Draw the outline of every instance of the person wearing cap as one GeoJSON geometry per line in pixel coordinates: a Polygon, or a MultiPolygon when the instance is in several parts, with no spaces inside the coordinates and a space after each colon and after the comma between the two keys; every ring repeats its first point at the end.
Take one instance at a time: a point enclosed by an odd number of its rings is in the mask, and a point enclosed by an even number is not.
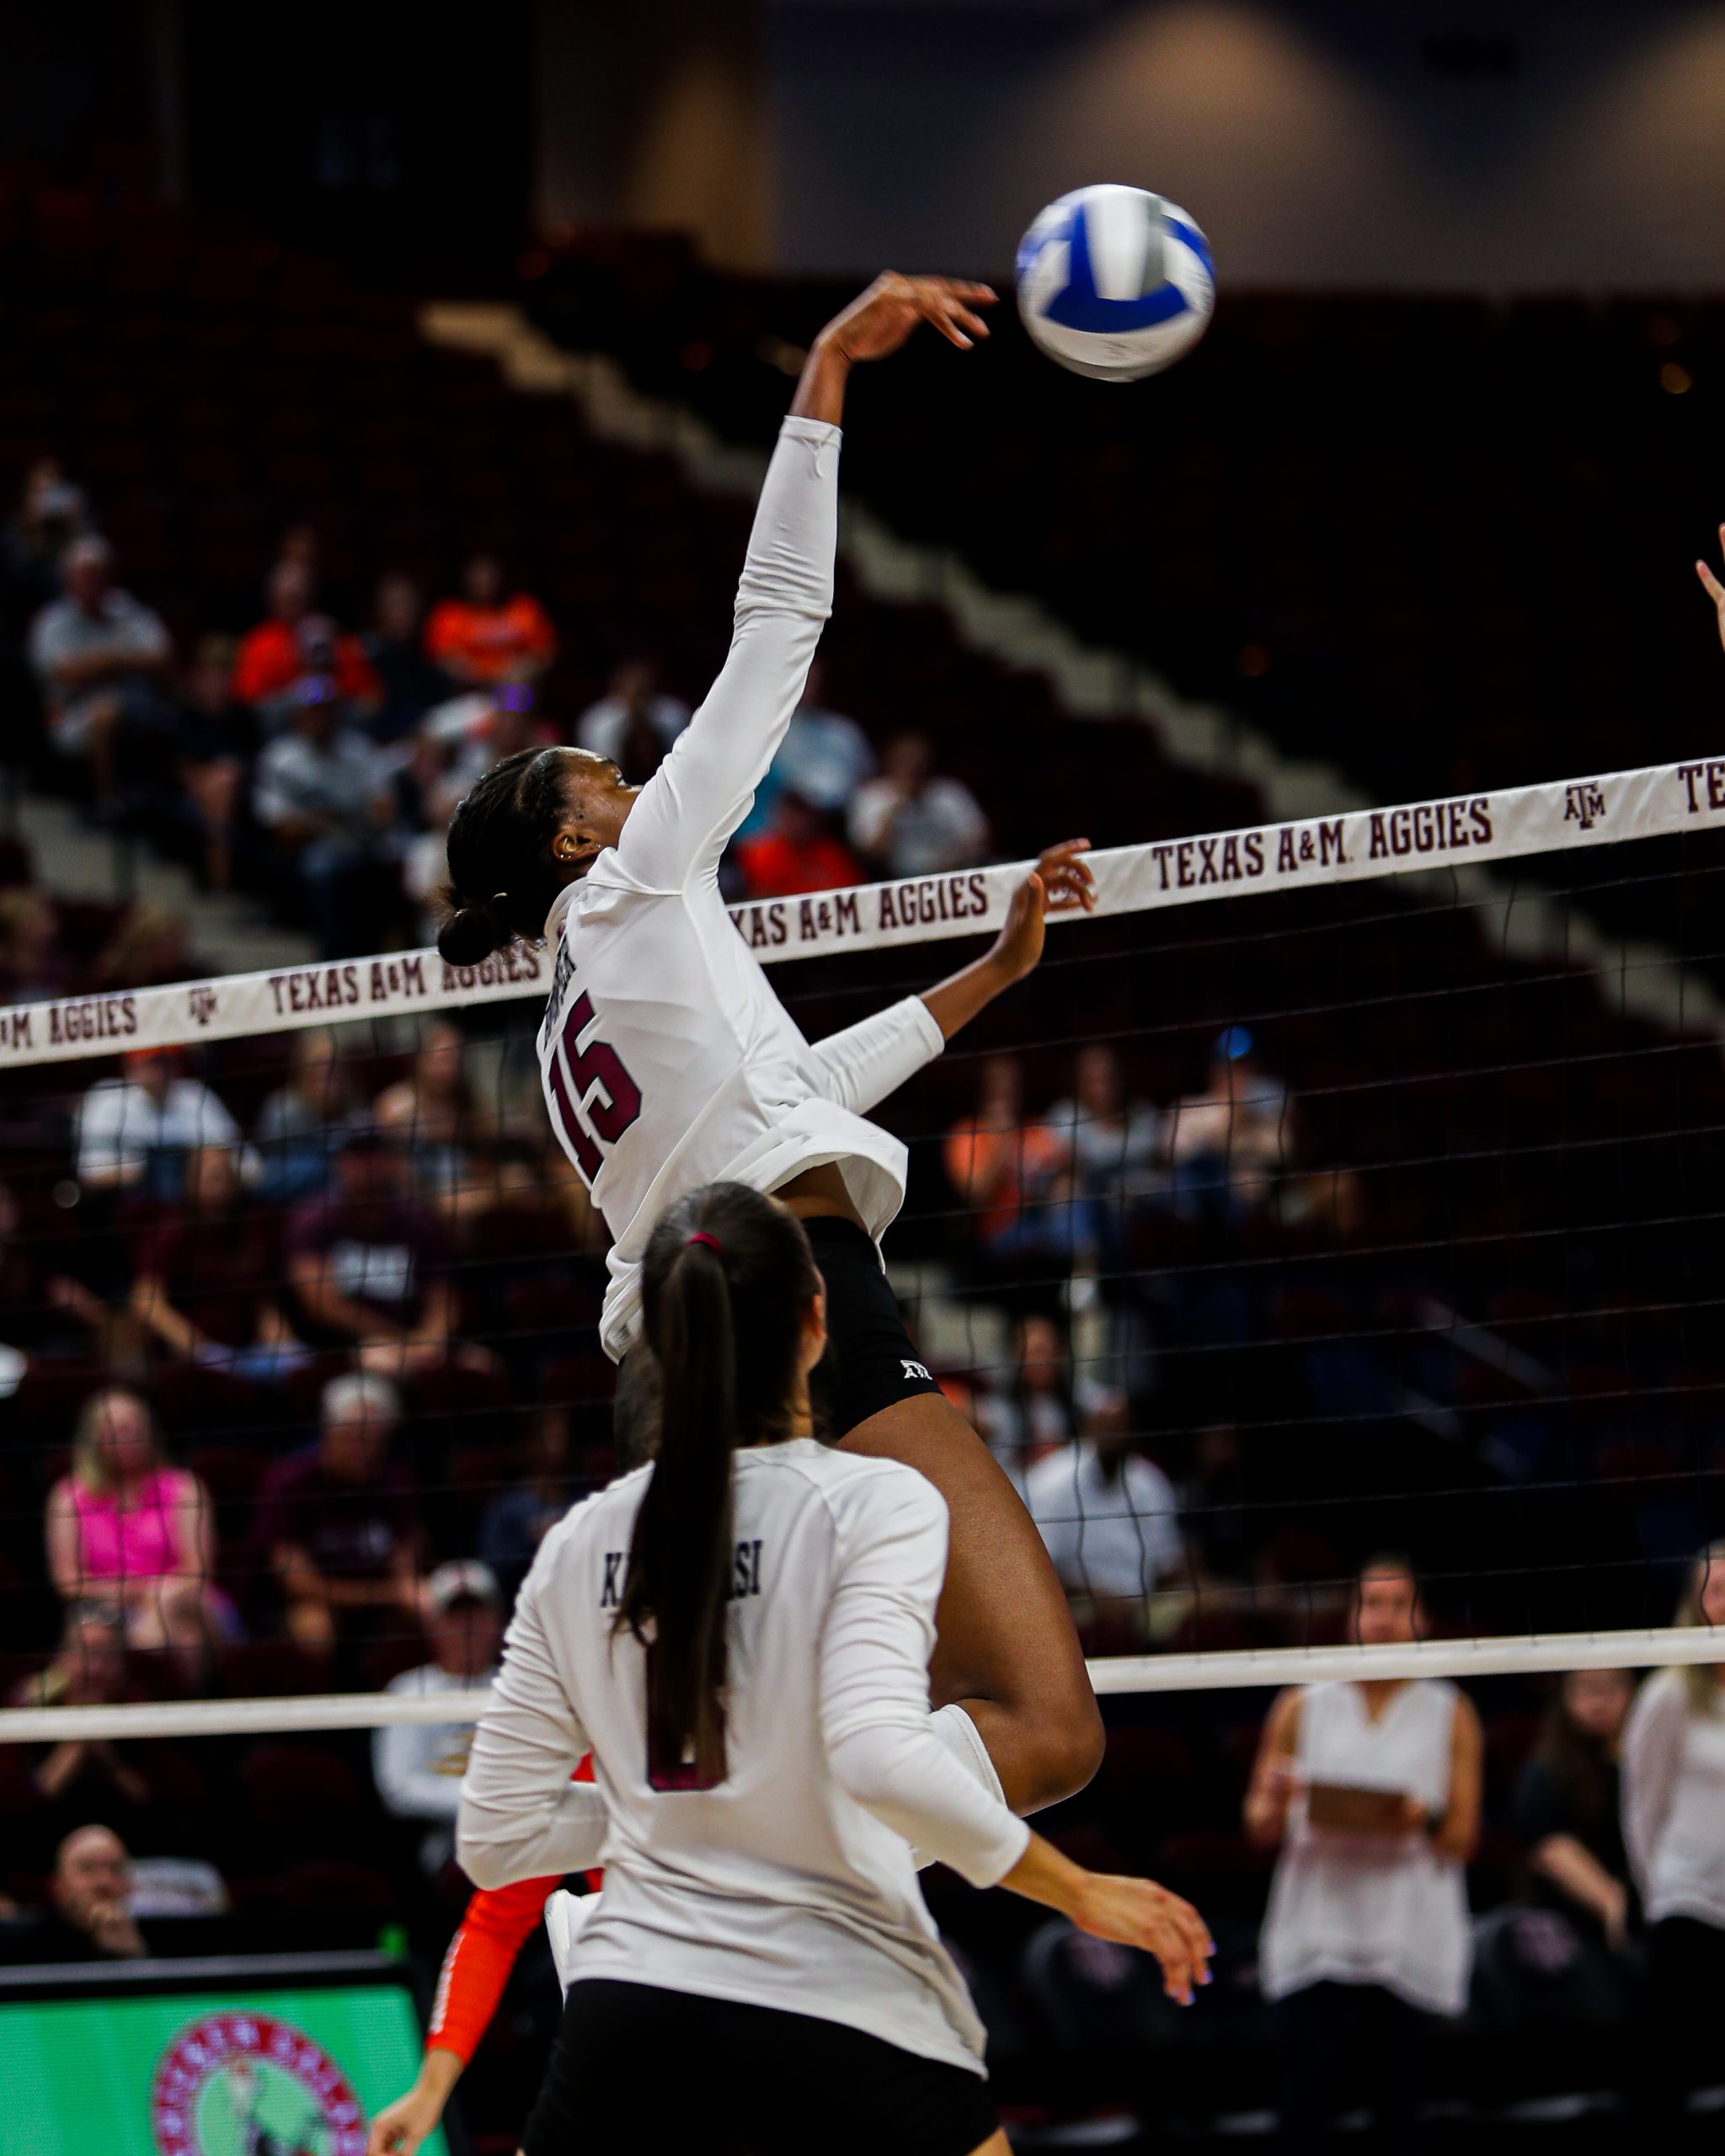
{"type": "Polygon", "coordinates": [[[100,1080],[86,1093],[77,1114],[77,1178],[89,1189],[173,1199],[183,1193],[186,1158],[196,1150],[213,1146],[233,1149],[243,1181],[253,1180],[259,1165],[231,1113],[207,1084],[184,1073],[183,1050],[165,1047],[133,1050],[122,1056],[122,1076],[100,1080]]]}
{"type": "Polygon", "coordinates": [[[1291,1162],[1295,1145],[1289,1089],[1258,1060],[1258,1043],[1247,1027],[1233,1024],[1219,1035],[1213,1044],[1205,1090],[1179,1100],[1170,1113],[1167,1123],[1167,1152],[1180,1201],[1193,1209],[1249,1210],[1265,1202],[1276,1176],[1291,1162]]]}
{"type": "Polygon", "coordinates": [[[98,807],[109,804],[115,792],[120,734],[128,718],[144,718],[154,700],[154,685],[172,658],[169,632],[154,611],[112,583],[113,551],[100,536],[90,533],[74,541],[64,556],[65,594],[43,609],[30,628],[29,659],[42,684],[51,738],[62,756],[87,762],[98,807]]]}
{"type": "MultiPolygon", "coordinates": [[[[393,1695],[415,1697],[467,1689],[489,1682],[495,1671],[501,1636],[501,1603],[495,1577],[483,1563],[468,1560],[444,1563],[431,1574],[424,1588],[424,1622],[434,1657],[429,1663],[400,1673],[384,1689],[393,1695]]],[[[388,1726],[377,1729],[373,1737],[373,1776],[384,1807],[397,1817],[424,1823],[428,1829],[419,1850],[426,1870],[438,1872],[453,1851],[453,1828],[474,1725],[462,1721],[446,1724],[388,1726]]]]}

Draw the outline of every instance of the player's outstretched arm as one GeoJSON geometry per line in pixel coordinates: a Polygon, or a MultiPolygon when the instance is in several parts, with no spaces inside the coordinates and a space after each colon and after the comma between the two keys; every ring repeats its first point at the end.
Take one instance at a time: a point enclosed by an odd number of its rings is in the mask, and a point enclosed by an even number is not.
{"type": "Polygon", "coordinates": [[[941,277],[911,277],[888,271],[820,332],[810,350],[791,408],[791,415],[836,425],[841,423],[846,385],[852,365],[884,358],[900,349],[920,323],[928,322],[953,344],[967,350],[990,332],[975,308],[994,303],[996,296],[988,286],[941,277]]]}
{"type": "Polygon", "coordinates": [[[1045,849],[1035,868],[1014,893],[1007,920],[991,947],[980,958],[921,995],[948,1042],[996,995],[1032,972],[1042,955],[1049,912],[1092,911],[1096,904],[1093,873],[1083,856],[1089,851],[1090,841],[1081,837],[1045,849]]]}

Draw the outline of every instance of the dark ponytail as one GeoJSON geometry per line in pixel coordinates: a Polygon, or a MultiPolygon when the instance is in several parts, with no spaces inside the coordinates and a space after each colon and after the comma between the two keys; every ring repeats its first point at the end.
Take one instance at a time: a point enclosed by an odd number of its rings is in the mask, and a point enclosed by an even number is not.
{"type": "Polygon", "coordinates": [[[546,917],[565,883],[553,861],[550,845],[568,808],[566,762],[560,750],[527,749],[507,756],[489,769],[458,804],[450,824],[446,845],[450,880],[437,896],[442,919],[436,940],[439,953],[451,965],[473,966],[518,937],[536,940],[542,936],[546,917]]]}
{"type": "Polygon", "coordinates": [[[644,1262],[643,1308],[647,1339],[657,1364],[660,1396],[657,1455],[635,1524],[616,1630],[628,1630],[648,1648],[647,1717],[649,1773],[659,1789],[713,1787],[726,1776],[723,1695],[727,1673],[727,1623],[734,1565],[733,1458],[737,1448],[789,1435],[803,1317],[820,1283],[802,1226],[782,1206],[739,1183],[718,1183],[692,1193],[671,1208],[656,1226],[644,1262]]]}

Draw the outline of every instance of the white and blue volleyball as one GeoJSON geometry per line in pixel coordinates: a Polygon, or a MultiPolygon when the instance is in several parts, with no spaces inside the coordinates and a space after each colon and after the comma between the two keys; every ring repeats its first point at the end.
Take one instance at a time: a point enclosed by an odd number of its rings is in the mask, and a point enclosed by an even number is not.
{"type": "Polygon", "coordinates": [[[1018,312],[1036,344],[1064,367],[1098,380],[1130,382],[1161,371],[1188,352],[1204,333],[1215,305],[1214,271],[1208,241],[1187,212],[1153,193],[1123,185],[1097,184],[1064,195],[1042,211],[1023,237],[1017,259],[1018,312]]]}

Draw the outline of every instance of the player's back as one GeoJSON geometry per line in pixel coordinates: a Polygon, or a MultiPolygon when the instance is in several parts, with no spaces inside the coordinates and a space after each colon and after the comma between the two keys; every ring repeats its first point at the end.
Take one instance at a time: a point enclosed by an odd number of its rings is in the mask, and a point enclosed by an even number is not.
{"type": "Polygon", "coordinates": [[[564,1691],[585,1731],[609,1817],[602,1902],[581,1935],[574,1972],[784,2005],[788,1971],[804,2012],[832,2011],[903,2041],[907,2015],[921,2051],[971,2050],[975,2033],[970,2008],[921,1900],[908,1845],[844,1792],[828,1764],[822,1705],[834,1695],[825,1614],[855,1550],[889,1549],[895,1518],[921,1518],[941,1502],[915,1470],[800,1440],[740,1452],[735,1470],[723,1783],[709,1789],[654,1787],[647,1758],[644,1651],[629,1633],[614,1631],[635,1517],[651,1470],[628,1476],[577,1510],[548,1537],[528,1585],[564,1691]]]}

